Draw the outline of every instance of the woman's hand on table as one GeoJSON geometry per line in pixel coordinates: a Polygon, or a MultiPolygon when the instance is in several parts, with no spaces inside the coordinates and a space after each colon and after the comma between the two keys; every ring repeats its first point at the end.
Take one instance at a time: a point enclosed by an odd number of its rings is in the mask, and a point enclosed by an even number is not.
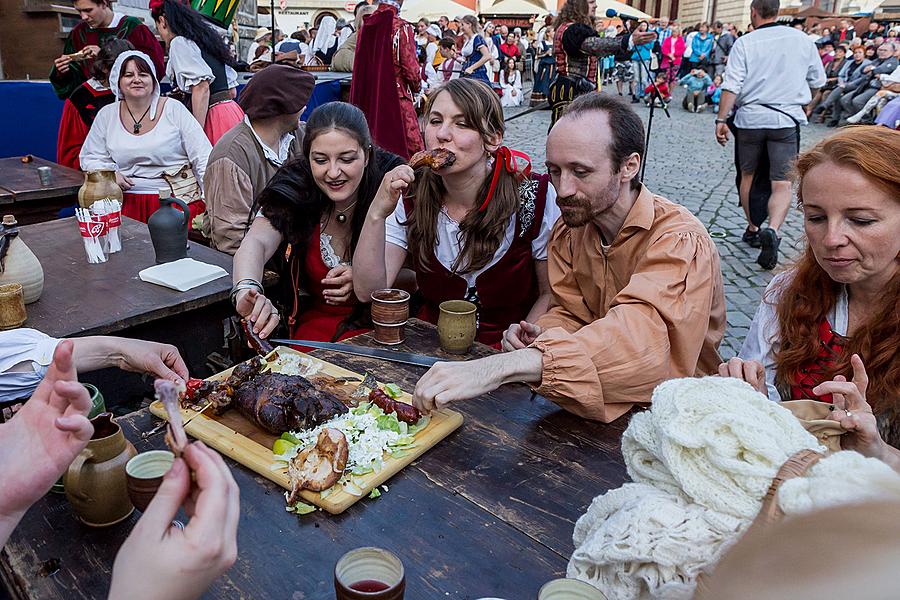
{"type": "Polygon", "coordinates": [[[0,425],[0,459],[3,481],[0,491],[0,544],[5,543],[6,537],[28,508],[48,491],[87,444],[93,433],[93,427],[86,415],[91,411],[91,402],[86,388],[78,383],[73,358],[73,341],[64,339],[57,345],[52,362],[43,380],[29,399],[9,422],[0,425]]]}
{"type": "Polygon", "coordinates": [[[527,347],[531,344],[543,333],[543,329],[539,326],[523,320],[518,323],[512,323],[504,333],[501,343],[501,347],[504,352],[509,352],[527,347]]]}
{"type": "Polygon", "coordinates": [[[369,209],[371,215],[382,220],[386,219],[393,213],[402,194],[415,180],[415,174],[412,168],[407,165],[401,165],[386,173],[369,209]]]}
{"type": "Polygon", "coordinates": [[[766,383],[766,379],[764,366],[760,362],[752,360],[746,361],[734,356],[730,361],[719,364],[719,375],[722,377],[731,377],[743,380],[748,383],[761,393],[768,396],[768,389],[766,383]]]}
{"type": "Polygon", "coordinates": [[[116,181],[118,185],[123,191],[127,191],[131,189],[134,185],[133,181],[129,177],[125,176],[118,172],[116,172],[116,181]]]}
{"type": "Polygon", "coordinates": [[[199,441],[188,446],[182,458],[176,459],[150,504],[118,552],[114,564],[109,598],[133,600],[164,598],[168,600],[190,600],[200,597],[217,578],[231,567],[237,558],[237,530],[240,513],[239,489],[222,457],[199,441]],[[183,530],[171,525],[182,505],[190,520],[183,530]],[[197,480],[192,484],[191,471],[197,480]]]}
{"type": "Polygon", "coordinates": [[[264,339],[268,337],[275,330],[280,320],[280,315],[272,302],[264,295],[253,289],[239,290],[235,298],[235,305],[237,313],[251,324],[254,332],[264,339]]]}
{"type": "Polygon", "coordinates": [[[329,270],[325,277],[321,282],[326,288],[323,292],[323,296],[326,303],[330,305],[342,305],[349,302],[353,294],[353,289],[352,266],[342,264],[329,270]]]}

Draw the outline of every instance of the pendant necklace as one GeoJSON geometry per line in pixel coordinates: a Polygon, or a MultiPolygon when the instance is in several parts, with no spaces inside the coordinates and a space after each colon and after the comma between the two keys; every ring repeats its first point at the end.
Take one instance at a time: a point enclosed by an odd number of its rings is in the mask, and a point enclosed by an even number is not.
{"type": "Polygon", "coordinates": [[[348,218],[345,213],[354,207],[358,200],[358,199],[342,210],[335,209],[337,214],[336,215],[336,222],[342,224],[346,223],[348,218]]]}
{"type": "Polygon", "coordinates": [[[128,105],[127,102],[124,102],[126,109],[131,117],[134,123],[133,128],[133,132],[135,135],[139,135],[142,125],[142,121],[147,115],[152,105],[148,106],[144,113],[139,120],[135,118],[128,105]]]}

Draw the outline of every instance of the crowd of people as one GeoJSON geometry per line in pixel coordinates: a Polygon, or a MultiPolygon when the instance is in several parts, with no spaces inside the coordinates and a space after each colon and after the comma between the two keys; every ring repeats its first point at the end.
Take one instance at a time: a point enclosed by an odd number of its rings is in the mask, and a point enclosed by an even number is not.
{"type": "MultiPolygon", "coordinates": [[[[501,351],[483,359],[435,364],[417,383],[412,401],[424,412],[480,396],[508,382],[523,382],[574,415],[608,423],[651,401],[653,390],[667,379],[711,375],[741,379],[775,402],[806,397],[832,404],[847,447],[900,469],[898,318],[900,229],[900,137],[893,124],[842,129],[797,158],[800,124],[816,114],[853,123],[897,109],[897,31],[836,29],[804,31],[776,24],[778,0],[753,0],[747,33],[721,22],[684,28],[664,18],[597,30],[594,0],[570,0],[537,30],[522,32],[469,16],[408,24],[399,17],[400,0],[358,4],[353,25],[325,17],[311,30],[285,37],[261,28],[244,62],[253,63],[295,53],[287,62],[261,67],[237,97],[236,58],[196,11],[176,0],[151,0],[151,11],[169,60],[145,26],[113,12],[107,0],[74,0],[84,23],[74,30],[66,50],[92,49],[91,65],[57,59],[51,77],[66,106],[60,132],[60,156],[82,170],[115,170],[127,216],[146,221],[173,178],[194,180],[188,207],[212,246],[234,256],[233,308],[264,339],[281,330],[293,338],[333,342],[371,329],[370,293],[391,286],[414,293],[416,316],[436,323],[441,301],[466,298],[479,308],[478,340],[501,351]],[[741,202],[749,222],[742,241],[761,249],[759,266],[771,270],[778,262],[779,233],[796,187],[806,235],[800,259],[771,281],[739,355],[724,362],[718,351],[727,323],[719,251],[704,225],[687,208],[650,190],[641,179],[646,129],[631,103],[671,101],[675,85],[685,86],[684,109],[695,113],[712,104],[719,143],[735,135],[741,202]],[[532,79],[531,103],[546,102],[552,111],[544,175],[526,155],[505,145],[504,108],[525,103],[524,79],[532,79]],[[351,101],[320,105],[301,123],[316,78],[295,63],[349,67],[353,74],[351,101]],[[420,149],[453,151],[455,162],[440,169],[414,170],[406,163],[420,149]],[[763,219],[754,214],[754,180],[767,167],[763,219]],[[263,287],[264,268],[279,272],[278,288],[263,287]],[[167,74],[175,93],[162,97],[159,79],[167,74]],[[615,83],[615,94],[596,91],[605,82],[615,83]]],[[[197,443],[174,468],[115,561],[112,589],[122,598],[139,583],[147,561],[173,561],[213,539],[190,589],[198,592],[235,560],[238,490],[218,455],[197,443]],[[166,529],[173,514],[190,494],[195,514],[183,533],[166,529]]],[[[35,431],[50,432],[56,444],[50,457],[23,452],[42,469],[17,472],[21,485],[6,485],[0,495],[0,534],[7,536],[29,505],[40,496],[90,438],[85,392],[74,385],[76,365],[109,366],[109,360],[87,361],[84,343],[40,339],[29,346],[34,352],[3,362],[10,374],[27,374],[32,398],[0,432],[7,453],[18,453],[35,431]]],[[[120,365],[183,380],[188,374],[176,350],[146,345],[112,353],[107,339],[105,356],[125,356],[120,365]]]]}

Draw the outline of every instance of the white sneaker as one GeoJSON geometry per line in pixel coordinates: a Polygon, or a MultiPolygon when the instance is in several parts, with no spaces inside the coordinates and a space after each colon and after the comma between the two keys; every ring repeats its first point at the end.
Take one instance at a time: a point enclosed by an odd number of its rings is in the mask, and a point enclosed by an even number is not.
{"type": "Polygon", "coordinates": [[[856,114],[851,116],[846,119],[848,123],[855,124],[859,123],[862,119],[863,115],[862,113],[858,113],[856,114]]]}

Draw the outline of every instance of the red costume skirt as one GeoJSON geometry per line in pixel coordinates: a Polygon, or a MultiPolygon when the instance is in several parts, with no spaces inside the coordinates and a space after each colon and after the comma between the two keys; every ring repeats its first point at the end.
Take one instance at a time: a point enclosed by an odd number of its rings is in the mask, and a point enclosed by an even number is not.
{"type": "MultiPolygon", "coordinates": [[[[160,199],[158,194],[138,194],[126,192],[123,195],[123,201],[122,214],[127,217],[146,223],[151,215],[160,207],[160,199]]],[[[190,215],[190,219],[192,220],[201,214],[207,209],[204,200],[199,200],[188,204],[190,215]]]]}
{"type": "Polygon", "coordinates": [[[215,104],[209,108],[204,127],[204,131],[212,145],[215,145],[222,136],[233,127],[243,120],[244,116],[244,112],[236,102],[232,100],[226,100],[215,104]]]}

